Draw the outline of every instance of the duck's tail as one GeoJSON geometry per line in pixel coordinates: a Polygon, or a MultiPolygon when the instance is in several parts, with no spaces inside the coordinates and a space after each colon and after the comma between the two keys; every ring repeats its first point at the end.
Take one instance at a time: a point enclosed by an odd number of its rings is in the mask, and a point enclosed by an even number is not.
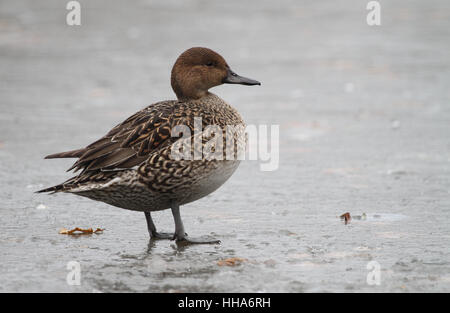
{"type": "Polygon", "coordinates": [[[66,189],[63,184],[59,184],[59,185],[54,186],[43,189],[35,192],[36,193],[44,193],[49,192],[54,193],[64,191],[66,189]]]}
{"type": "Polygon", "coordinates": [[[80,149],[64,152],[57,153],[46,156],[45,159],[64,158],[78,158],[82,156],[86,151],[86,150],[87,149],[84,148],[80,149]]]}
{"type": "MultiPolygon", "coordinates": [[[[64,158],[78,158],[82,156],[85,152],[86,150],[87,149],[83,148],[82,149],[78,149],[64,152],[57,153],[49,155],[46,156],[45,159],[64,158]]],[[[67,190],[67,186],[64,184],[68,183],[66,182],[55,186],[43,189],[35,192],[36,193],[44,193],[49,192],[53,193],[60,192],[66,190],[67,190]]]]}

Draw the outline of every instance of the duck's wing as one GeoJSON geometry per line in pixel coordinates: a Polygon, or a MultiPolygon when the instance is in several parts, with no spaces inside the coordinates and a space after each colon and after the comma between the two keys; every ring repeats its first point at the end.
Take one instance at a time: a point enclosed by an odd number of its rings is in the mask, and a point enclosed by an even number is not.
{"type": "Polygon", "coordinates": [[[50,192],[69,191],[86,183],[93,184],[108,181],[116,177],[117,173],[133,168],[137,168],[154,155],[158,155],[162,151],[167,151],[170,146],[181,137],[171,137],[171,131],[176,125],[188,126],[192,135],[194,132],[194,117],[201,117],[202,128],[212,124],[223,123],[213,112],[206,111],[200,106],[177,101],[164,101],[153,104],[131,116],[123,122],[116,126],[103,137],[84,148],[50,155],[45,158],[56,158],[75,157],[79,159],[67,170],[82,171],[78,175],[59,185],[44,189],[37,192],[50,192]]]}
{"type": "Polygon", "coordinates": [[[171,143],[172,141],[170,134],[172,127],[179,122],[182,123],[183,111],[178,108],[177,101],[162,101],[154,104],[138,112],[131,116],[123,122],[116,126],[103,137],[84,148],[67,152],[59,153],[47,156],[46,158],[78,157],[78,159],[68,170],[81,171],[81,175],[88,172],[103,171],[108,171],[120,169],[130,169],[146,160],[151,153],[171,143]]]}

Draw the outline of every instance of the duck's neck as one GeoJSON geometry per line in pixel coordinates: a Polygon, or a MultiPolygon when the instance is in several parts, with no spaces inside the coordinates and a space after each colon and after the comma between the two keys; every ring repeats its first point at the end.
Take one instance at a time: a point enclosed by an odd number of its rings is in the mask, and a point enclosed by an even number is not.
{"type": "Polygon", "coordinates": [[[172,81],[172,87],[179,101],[186,101],[197,100],[201,99],[210,95],[209,91],[198,88],[196,88],[193,86],[183,85],[183,87],[182,87],[178,84],[176,82],[172,81]]]}
{"type": "Polygon", "coordinates": [[[199,100],[210,95],[211,94],[207,91],[194,91],[185,93],[175,92],[176,95],[178,100],[181,101],[186,101],[199,100]]]}

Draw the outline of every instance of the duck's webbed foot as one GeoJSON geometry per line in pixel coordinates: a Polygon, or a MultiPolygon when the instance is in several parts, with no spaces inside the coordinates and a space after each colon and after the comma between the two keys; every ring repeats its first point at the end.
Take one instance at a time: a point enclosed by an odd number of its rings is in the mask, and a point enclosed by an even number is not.
{"type": "Polygon", "coordinates": [[[174,233],[156,232],[157,231],[150,233],[151,240],[152,239],[166,239],[170,240],[173,239],[174,235],[174,233]]]}
{"type": "Polygon", "coordinates": [[[177,203],[173,202],[171,207],[173,216],[174,217],[175,227],[175,233],[172,240],[176,240],[176,243],[180,245],[197,244],[219,244],[221,240],[208,240],[197,238],[197,239],[189,237],[185,232],[180,213],[179,206],[177,203]]]}
{"type": "Polygon", "coordinates": [[[151,216],[150,212],[144,212],[146,217],[148,229],[151,239],[169,239],[167,240],[173,239],[174,235],[174,233],[169,233],[157,232],[151,216]]]}
{"type": "Polygon", "coordinates": [[[189,237],[185,232],[184,235],[180,235],[174,234],[173,238],[172,239],[176,241],[176,243],[180,245],[197,244],[220,244],[220,240],[208,240],[200,238],[193,238],[189,237]]]}

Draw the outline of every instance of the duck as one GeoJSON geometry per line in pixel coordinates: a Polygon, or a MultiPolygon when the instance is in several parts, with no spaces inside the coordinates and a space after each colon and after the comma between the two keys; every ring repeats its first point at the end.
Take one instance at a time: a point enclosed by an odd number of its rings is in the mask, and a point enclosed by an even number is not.
{"type": "Polygon", "coordinates": [[[104,136],[83,148],[48,155],[44,159],[67,158],[77,158],[75,162],[68,170],[78,174],[60,184],[37,191],[37,193],[68,193],[103,202],[122,209],[144,212],[150,239],[170,239],[182,244],[218,244],[220,240],[211,240],[189,237],[185,231],[180,212],[180,207],[204,197],[216,190],[230,178],[240,163],[240,158],[224,158],[225,150],[235,153],[245,145],[245,137],[242,130],[246,124],[236,109],[209,90],[214,87],[224,84],[261,85],[258,81],[236,74],[220,54],[208,48],[202,47],[193,47],[183,52],[174,63],[171,73],[171,85],[177,99],[153,103],[129,117],[114,127],[104,136]],[[174,233],[158,232],[151,215],[152,212],[171,209],[175,226],[174,233]],[[232,140],[225,142],[225,135],[230,135],[232,140]],[[229,126],[240,131],[229,132],[229,126]],[[225,145],[227,149],[219,149],[221,144],[225,145]],[[212,125],[215,131],[206,130],[212,125]],[[209,153],[200,153],[206,149],[209,153]]]}

